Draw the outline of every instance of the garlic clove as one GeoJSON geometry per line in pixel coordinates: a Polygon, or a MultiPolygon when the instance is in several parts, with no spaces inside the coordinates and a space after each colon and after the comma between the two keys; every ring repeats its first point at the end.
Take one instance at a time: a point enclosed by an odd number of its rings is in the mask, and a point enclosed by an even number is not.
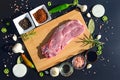
{"type": "Polygon", "coordinates": [[[17,41],[17,36],[14,34],[12,38],[14,41],[17,41]]]}
{"type": "Polygon", "coordinates": [[[89,13],[88,12],[86,16],[89,18],[91,18],[91,14],[89,13]]]}
{"type": "Polygon", "coordinates": [[[99,34],[98,34],[96,38],[98,40],[100,40],[102,36],[99,34]]]}
{"type": "Polygon", "coordinates": [[[87,67],[87,69],[90,69],[92,66],[92,64],[88,64],[87,67]]]}

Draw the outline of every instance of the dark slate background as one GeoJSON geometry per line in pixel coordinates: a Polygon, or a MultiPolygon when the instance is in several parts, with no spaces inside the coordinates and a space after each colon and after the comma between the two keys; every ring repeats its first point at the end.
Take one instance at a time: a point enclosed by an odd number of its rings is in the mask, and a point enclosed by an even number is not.
{"type": "MultiPolygon", "coordinates": [[[[36,70],[28,68],[28,71],[26,75],[22,78],[16,78],[12,73],[12,68],[16,63],[16,61],[17,57],[21,54],[14,54],[8,55],[8,51],[3,49],[4,46],[14,45],[16,42],[15,42],[11,39],[11,35],[16,34],[18,37],[19,35],[12,21],[12,19],[42,4],[45,4],[49,10],[54,7],[60,4],[66,3],[70,3],[74,0],[1,0],[0,3],[0,29],[3,27],[5,27],[9,30],[7,31],[9,32],[5,33],[0,32],[0,80],[119,80],[120,78],[120,55],[120,21],[120,14],[119,5],[120,1],[118,0],[79,0],[79,3],[82,4],[86,4],[88,5],[88,9],[87,12],[90,12],[91,8],[96,4],[101,4],[105,7],[106,11],[105,15],[107,15],[109,19],[108,23],[104,23],[101,20],[101,18],[98,19],[92,16],[92,18],[94,18],[96,26],[95,34],[93,35],[97,35],[99,32],[102,36],[102,37],[101,41],[105,42],[103,53],[95,63],[94,63],[92,68],[88,70],[87,69],[79,70],[74,70],[74,73],[69,77],[67,77],[67,78],[60,75],[58,77],[54,78],[53,78],[49,75],[45,75],[45,76],[41,78],[38,74],[36,70]],[[10,70],[9,76],[7,76],[4,74],[3,73],[4,65],[6,65],[10,70]],[[51,7],[47,6],[47,2],[50,1],[52,2],[52,6],[51,7]],[[10,26],[6,26],[6,22],[10,22],[10,26]],[[104,25],[100,31],[99,27],[103,24],[105,24],[104,25]]],[[[59,13],[57,13],[53,15],[52,16],[53,19],[66,13],[75,8],[76,7],[72,7],[68,9],[59,13]]],[[[83,16],[86,22],[87,23],[89,19],[85,16],[86,14],[87,13],[82,13],[83,16]]],[[[30,60],[31,60],[25,47],[24,46],[25,53],[30,60]]],[[[16,41],[22,43],[22,41],[20,38],[16,41]]],[[[67,61],[71,62],[71,59],[67,60],[67,61]]]]}

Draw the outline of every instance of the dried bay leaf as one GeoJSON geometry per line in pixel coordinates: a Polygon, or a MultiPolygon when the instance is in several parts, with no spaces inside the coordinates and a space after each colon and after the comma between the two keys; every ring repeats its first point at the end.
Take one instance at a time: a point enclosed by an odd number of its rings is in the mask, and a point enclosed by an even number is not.
{"type": "Polygon", "coordinates": [[[90,19],[88,25],[88,30],[89,30],[92,35],[95,29],[95,23],[93,19],[90,19]]]}

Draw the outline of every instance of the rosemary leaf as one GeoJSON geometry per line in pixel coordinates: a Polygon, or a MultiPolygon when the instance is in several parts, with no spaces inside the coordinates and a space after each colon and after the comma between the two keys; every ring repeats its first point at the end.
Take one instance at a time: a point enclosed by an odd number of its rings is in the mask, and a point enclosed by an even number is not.
{"type": "Polygon", "coordinates": [[[27,40],[32,37],[32,36],[36,34],[37,33],[33,30],[32,30],[27,33],[21,35],[21,37],[24,41],[27,40]]]}

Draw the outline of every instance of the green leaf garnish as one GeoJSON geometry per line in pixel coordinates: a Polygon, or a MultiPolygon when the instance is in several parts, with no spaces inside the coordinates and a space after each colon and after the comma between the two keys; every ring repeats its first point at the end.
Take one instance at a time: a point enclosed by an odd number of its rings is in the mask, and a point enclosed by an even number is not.
{"type": "Polygon", "coordinates": [[[95,23],[93,19],[90,19],[88,25],[88,29],[92,35],[93,31],[94,33],[95,27],[95,23]]]}

